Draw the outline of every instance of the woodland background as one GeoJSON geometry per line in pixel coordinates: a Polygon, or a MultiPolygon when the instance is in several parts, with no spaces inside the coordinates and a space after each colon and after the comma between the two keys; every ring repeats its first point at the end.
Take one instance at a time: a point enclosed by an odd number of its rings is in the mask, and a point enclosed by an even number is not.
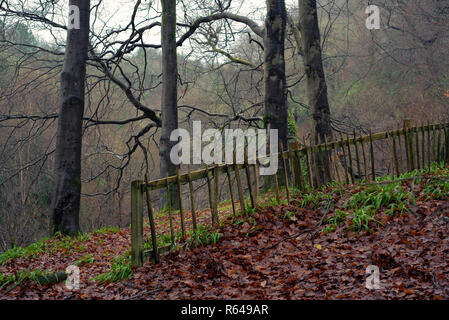
{"type": "MultiPolygon", "coordinates": [[[[368,30],[365,26],[367,1],[358,0],[317,0],[323,57],[331,114],[332,130],[345,133],[390,130],[399,126],[405,117],[417,122],[449,122],[449,21],[445,1],[424,0],[370,1],[381,7],[381,30],[368,30]]],[[[65,9],[61,1],[0,1],[0,251],[28,244],[49,234],[54,175],[55,147],[58,107],[60,103],[60,74],[64,58],[65,35],[57,25],[48,21],[64,21],[65,9]]],[[[105,75],[93,61],[89,59],[86,82],[86,103],[84,117],[82,165],[82,190],[80,214],[81,229],[87,232],[106,226],[128,227],[130,220],[130,182],[141,178],[148,169],[150,179],[159,178],[160,159],[159,154],[161,132],[131,104],[127,92],[105,75]]],[[[244,24],[227,19],[202,24],[178,51],[178,95],[179,127],[190,128],[193,120],[201,120],[204,127],[213,128],[263,126],[263,51],[260,38],[244,24]]],[[[121,83],[129,83],[134,98],[155,110],[161,110],[162,58],[157,36],[142,38],[128,46],[124,55],[120,52],[130,32],[130,25],[143,26],[160,20],[160,4],[144,2],[139,8],[134,1],[122,1],[123,9],[114,15],[128,15],[129,25],[118,25],[107,9],[109,1],[93,1],[91,12],[91,43],[94,50],[121,83]]],[[[307,97],[302,57],[295,43],[294,29],[288,23],[285,45],[289,135],[309,139],[313,128],[307,97]]],[[[242,10],[242,1],[178,0],[177,5],[177,39],[199,17],[223,11],[223,5],[230,12],[241,14],[262,25],[266,9],[264,3],[242,10]]],[[[286,3],[290,19],[297,19],[297,3],[286,3]]]]}

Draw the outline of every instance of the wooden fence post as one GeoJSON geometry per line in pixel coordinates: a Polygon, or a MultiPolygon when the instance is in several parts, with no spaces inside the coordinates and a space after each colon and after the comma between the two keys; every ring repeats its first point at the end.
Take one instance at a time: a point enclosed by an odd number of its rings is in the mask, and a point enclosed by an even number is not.
{"type": "Polygon", "coordinates": [[[430,134],[431,136],[430,129],[430,122],[428,122],[427,125],[427,151],[428,155],[427,157],[428,167],[432,166],[431,165],[432,160],[431,153],[431,139],[430,134]]]}
{"type": "Polygon", "coordinates": [[[311,188],[313,189],[314,187],[312,170],[311,163],[311,157],[310,152],[311,146],[307,146],[305,140],[303,140],[303,143],[305,147],[306,155],[306,160],[308,175],[308,179],[310,187],[311,188]]]}
{"type": "Polygon", "coordinates": [[[190,197],[191,207],[192,221],[193,231],[195,232],[197,229],[197,225],[195,207],[195,203],[193,183],[192,180],[190,166],[188,166],[188,171],[189,185],[190,197]]]}
{"type": "Polygon", "coordinates": [[[342,149],[344,161],[344,168],[345,178],[346,184],[349,184],[349,175],[347,163],[346,157],[345,144],[343,137],[343,136],[340,132],[340,144],[342,149]]]}
{"type": "Polygon", "coordinates": [[[354,142],[356,158],[358,174],[359,179],[361,180],[362,175],[361,174],[361,168],[360,163],[359,152],[357,144],[357,139],[356,132],[355,128],[353,132],[354,138],[354,142]]]}
{"type": "Polygon", "coordinates": [[[432,128],[432,162],[435,162],[437,159],[436,144],[437,136],[436,127],[433,123],[432,128]]]}
{"type": "Polygon", "coordinates": [[[329,145],[328,144],[327,136],[325,134],[324,138],[325,148],[325,152],[327,156],[328,166],[329,177],[330,181],[328,182],[331,182],[335,180],[332,170],[333,165],[332,164],[332,147],[329,145]],[[329,150],[328,148],[329,146],[329,150]]]}
{"type": "Polygon", "coordinates": [[[183,208],[182,199],[182,186],[180,178],[180,170],[181,169],[177,168],[177,178],[178,190],[179,206],[181,222],[181,227],[182,237],[184,241],[186,238],[186,234],[185,225],[183,208]]]}
{"type": "Polygon", "coordinates": [[[166,178],[166,182],[167,198],[167,202],[169,218],[170,233],[172,244],[173,245],[174,245],[175,239],[173,221],[173,215],[171,203],[171,196],[169,183],[168,174],[167,172],[166,178]]]}
{"type": "MultiPolygon", "coordinates": [[[[362,149],[362,153],[364,165],[364,178],[367,182],[369,179],[369,174],[366,152],[365,148],[365,144],[363,140],[361,142],[362,149]]],[[[361,137],[361,134],[360,135],[361,137]]]]}
{"type": "Polygon", "coordinates": [[[256,208],[256,201],[254,197],[254,193],[253,186],[251,180],[250,168],[249,166],[248,155],[247,146],[245,146],[244,151],[244,155],[245,169],[247,180],[247,184],[249,191],[250,199],[252,208],[256,208]]]}
{"type": "Polygon", "coordinates": [[[233,214],[234,219],[236,218],[236,214],[235,201],[233,190],[232,182],[230,173],[230,169],[228,164],[226,164],[225,169],[226,167],[226,171],[229,188],[231,198],[233,214]]]}
{"type": "Polygon", "coordinates": [[[407,164],[407,170],[408,172],[412,170],[412,160],[410,147],[410,143],[409,130],[411,127],[411,119],[404,119],[403,122],[404,138],[405,144],[404,142],[406,152],[407,164]]]}
{"type": "Polygon", "coordinates": [[[142,189],[143,181],[133,181],[131,185],[131,262],[132,266],[137,267],[141,267],[143,264],[143,194],[142,189]]]}
{"type": "Polygon", "coordinates": [[[285,183],[287,197],[288,205],[290,202],[290,197],[289,182],[287,168],[287,164],[285,155],[282,142],[280,139],[279,143],[282,157],[283,163],[283,167],[285,183]]]}
{"type": "Polygon", "coordinates": [[[420,155],[419,144],[419,137],[418,126],[415,126],[414,131],[415,131],[415,135],[416,151],[416,169],[421,169],[420,155]]]}
{"type": "Polygon", "coordinates": [[[373,144],[372,133],[370,129],[370,145],[371,161],[372,179],[371,181],[375,181],[376,177],[375,168],[375,163],[374,150],[374,146],[373,144]]]}
{"type": "Polygon", "coordinates": [[[396,138],[394,134],[391,134],[392,141],[393,155],[394,164],[396,171],[396,176],[399,177],[400,175],[400,170],[398,158],[396,147],[396,138]]]}
{"type": "Polygon", "coordinates": [[[240,172],[239,167],[237,163],[236,157],[236,153],[234,152],[233,156],[234,164],[234,170],[237,182],[239,199],[240,204],[240,208],[242,216],[246,214],[246,207],[244,194],[243,189],[240,172]]]}
{"type": "Polygon", "coordinates": [[[305,190],[305,181],[303,173],[302,165],[301,161],[300,146],[297,140],[296,141],[295,143],[296,147],[295,156],[297,160],[297,167],[299,174],[299,181],[300,189],[303,193],[305,190]]]}
{"type": "Polygon", "coordinates": [[[220,177],[219,173],[219,169],[218,165],[215,165],[214,170],[214,209],[212,213],[212,225],[216,228],[219,224],[218,205],[219,199],[219,177],[220,177]]]}
{"type": "Polygon", "coordinates": [[[209,199],[210,208],[211,212],[211,216],[213,216],[213,211],[215,206],[214,203],[214,198],[213,194],[212,187],[209,175],[209,167],[206,163],[206,176],[208,189],[209,199]]]}
{"type": "Polygon", "coordinates": [[[355,182],[354,171],[353,167],[352,154],[351,150],[350,143],[349,135],[346,135],[347,145],[348,149],[348,153],[349,163],[350,173],[352,184],[356,183],[355,182]]]}
{"type": "Polygon", "coordinates": [[[293,142],[291,143],[290,144],[290,150],[295,150],[295,155],[291,161],[291,166],[293,177],[293,183],[294,187],[300,190],[302,190],[301,180],[300,175],[301,174],[300,169],[301,165],[300,164],[300,160],[297,153],[297,142],[293,142]]]}
{"type": "Polygon", "coordinates": [[[153,208],[151,203],[150,194],[147,186],[148,184],[148,179],[146,173],[145,176],[145,184],[146,182],[145,190],[147,203],[147,207],[150,226],[153,249],[153,253],[154,261],[157,265],[160,261],[160,258],[158,249],[157,238],[156,229],[154,221],[153,212],[153,208]]]}

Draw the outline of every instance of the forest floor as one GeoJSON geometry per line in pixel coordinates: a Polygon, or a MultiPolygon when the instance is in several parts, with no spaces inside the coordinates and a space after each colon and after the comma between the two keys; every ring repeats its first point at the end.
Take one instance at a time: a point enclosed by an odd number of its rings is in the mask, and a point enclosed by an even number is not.
{"type": "MultiPolygon", "coordinates": [[[[131,269],[129,262],[130,232],[126,229],[107,228],[74,238],[58,237],[44,240],[27,248],[17,248],[0,255],[0,299],[249,299],[449,299],[449,168],[434,166],[427,171],[418,171],[401,176],[401,181],[392,183],[387,176],[373,184],[342,185],[332,184],[319,191],[295,192],[290,203],[277,205],[271,195],[261,199],[262,205],[256,210],[249,210],[246,216],[233,218],[229,203],[222,206],[220,227],[216,230],[202,229],[185,242],[178,239],[177,250],[161,257],[160,265],[148,261],[142,268],[131,269]],[[62,271],[74,264],[80,267],[80,289],[69,291],[64,282],[51,285],[40,285],[37,280],[44,270],[48,272],[62,271]],[[380,289],[367,289],[367,266],[378,266],[380,273],[380,289]]],[[[160,242],[166,241],[168,230],[167,214],[156,219],[161,230],[160,242]]],[[[205,226],[210,220],[209,210],[200,212],[200,220],[205,226]]]]}

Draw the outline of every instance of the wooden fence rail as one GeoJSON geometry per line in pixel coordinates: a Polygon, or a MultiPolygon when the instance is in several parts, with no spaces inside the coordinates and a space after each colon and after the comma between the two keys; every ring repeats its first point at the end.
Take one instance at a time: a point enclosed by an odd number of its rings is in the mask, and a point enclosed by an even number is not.
{"type": "MultiPolygon", "coordinates": [[[[294,141],[285,149],[280,145],[282,152],[278,153],[280,171],[274,174],[271,179],[275,189],[276,201],[280,204],[280,194],[279,185],[281,180],[285,188],[287,201],[290,202],[292,188],[301,192],[309,188],[316,189],[329,182],[334,181],[350,184],[358,180],[374,181],[376,176],[390,173],[393,178],[405,172],[430,166],[432,162],[449,162],[449,123],[441,124],[429,124],[413,127],[410,120],[404,120],[403,128],[396,130],[358,136],[354,130],[352,137],[340,135],[340,139],[335,141],[326,140],[316,145],[300,145],[298,141],[294,141]]],[[[256,159],[254,164],[249,163],[246,149],[243,163],[236,163],[236,158],[234,153],[234,162],[230,164],[217,165],[194,171],[189,168],[187,173],[182,173],[178,170],[176,176],[150,181],[133,181],[131,187],[131,257],[133,266],[141,266],[145,260],[152,258],[155,262],[159,262],[159,252],[166,248],[157,248],[156,231],[149,191],[167,189],[167,205],[170,227],[170,236],[173,245],[175,240],[172,201],[169,190],[170,185],[178,186],[178,199],[181,235],[186,238],[186,222],[182,194],[182,186],[187,183],[190,200],[190,210],[193,231],[198,230],[193,182],[203,179],[207,180],[209,204],[211,211],[211,225],[215,227],[219,225],[218,196],[220,176],[228,180],[228,186],[232,204],[233,216],[237,214],[236,200],[240,205],[241,214],[246,214],[247,206],[244,188],[245,179],[251,206],[257,207],[260,184],[259,179],[259,168],[264,158],[256,159]],[[154,250],[143,251],[143,225],[144,195],[145,193],[151,232],[151,237],[154,250]],[[232,172],[236,181],[237,197],[234,196],[234,185],[231,180],[232,172]]]]}

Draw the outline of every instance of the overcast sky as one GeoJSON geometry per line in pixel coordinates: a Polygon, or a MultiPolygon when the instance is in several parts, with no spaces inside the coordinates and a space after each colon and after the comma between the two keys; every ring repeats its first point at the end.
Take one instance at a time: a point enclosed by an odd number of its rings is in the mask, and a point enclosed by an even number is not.
{"type": "MultiPolygon", "coordinates": [[[[135,2],[132,0],[104,0],[101,10],[101,21],[107,21],[107,28],[117,28],[128,24],[133,11],[135,2]]],[[[233,5],[230,11],[239,14],[248,16],[262,24],[264,18],[266,5],[265,0],[234,0],[233,5]]],[[[160,44],[160,28],[154,28],[152,31],[145,34],[145,40],[152,44],[160,44]]],[[[52,41],[53,37],[49,31],[44,31],[37,28],[33,30],[41,39],[48,41],[52,41]]],[[[178,21],[182,19],[184,14],[180,5],[178,7],[178,21]]],[[[154,11],[147,17],[141,14],[139,21],[144,21],[144,18],[152,18],[156,15],[154,11]]],[[[65,24],[67,20],[66,13],[68,9],[64,9],[62,13],[64,20],[57,22],[65,24]]],[[[160,11],[161,7],[160,0],[156,0],[152,6],[155,7],[160,11]]],[[[295,4],[297,0],[287,0],[286,3],[288,7],[295,4]]],[[[60,39],[65,39],[66,35],[65,32],[57,34],[60,39]]],[[[98,33],[98,27],[103,26],[103,23],[97,21],[96,25],[98,33]]],[[[145,0],[141,7],[150,2],[145,0]]]]}

